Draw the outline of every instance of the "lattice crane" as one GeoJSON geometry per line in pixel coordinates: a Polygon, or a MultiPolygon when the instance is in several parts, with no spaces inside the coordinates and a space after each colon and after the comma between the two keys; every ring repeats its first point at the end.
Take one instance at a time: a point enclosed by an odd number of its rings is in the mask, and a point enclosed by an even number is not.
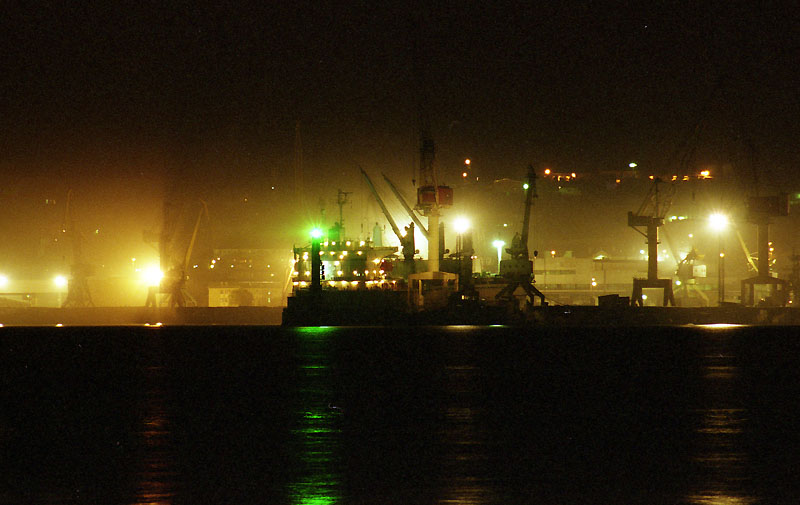
{"type": "Polygon", "coordinates": [[[510,302],[514,299],[514,291],[521,286],[528,296],[531,303],[538,297],[542,306],[547,305],[544,294],[533,285],[533,264],[529,257],[528,242],[531,210],[533,198],[537,196],[535,182],[536,177],[533,167],[529,165],[527,173],[527,180],[523,187],[526,195],[523,220],[523,227],[521,233],[516,234],[510,247],[505,250],[512,258],[500,262],[500,275],[508,281],[507,285],[496,295],[496,299],[504,299],[510,302]]]}

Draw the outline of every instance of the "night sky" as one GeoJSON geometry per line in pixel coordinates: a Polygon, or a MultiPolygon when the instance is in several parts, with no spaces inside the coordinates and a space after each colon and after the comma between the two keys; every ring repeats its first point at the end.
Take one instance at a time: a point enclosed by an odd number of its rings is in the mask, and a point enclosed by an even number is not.
{"type": "Polygon", "coordinates": [[[127,250],[141,248],[141,230],[158,228],[163,197],[207,200],[216,226],[231,231],[226,215],[241,221],[238,201],[261,205],[247,214],[272,234],[292,235],[273,221],[293,224],[295,129],[299,123],[308,200],[335,199],[335,188],[362,192],[357,166],[385,172],[410,189],[418,154],[418,109],[423,103],[437,144],[437,167],[445,181],[455,177],[467,156],[483,179],[520,178],[528,163],[584,173],[620,169],[633,159],[648,171],[668,173],[710,165],[731,165],[737,177],[760,184],[764,191],[798,184],[800,93],[798,11],[779,4],[759,5],[706,2],[643,2],[641,7],[593,2],[450,3],[312,2],[164,2],[136,1],[39,2],[33,7],[7,1],[0,22],[0,167],[3,175],[4,235],[29,238],[4,247],[7,254],[32,246],[61,220],[66,189],[72,189],[81,226],[117,235],[104,246],[108,255],[127,256],[127,250]],[[52,209],[26,208],[47,198],[59,201],[52,209]]]}

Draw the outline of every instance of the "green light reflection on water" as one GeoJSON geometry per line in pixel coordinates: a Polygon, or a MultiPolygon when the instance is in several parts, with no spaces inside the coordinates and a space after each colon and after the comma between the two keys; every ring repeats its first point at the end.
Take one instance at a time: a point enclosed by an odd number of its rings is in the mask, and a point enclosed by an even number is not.
{"type": "Polygon", "coordinates": [[[336,425],[341,412],[331,410],[330,404],[333,400],[330,371],[329,338],[340,328],[323,326],[296,328],[297,341],[300,345],[298,369],[302,373],[298,376],[297,397],[300,403],[296,412],[296,426],[291,432],[299,444],[299,459],[302,468],[300,477],[289,485],[288,489],[292,505],[332,505],[342,502],[340,491],[341,478],[338,472],[340,462],[338,437],[342,430],[336,425]]]}
{"type": "Polygon", "coordinates": [[[333,333],[338,329],[337,327],[325,326],[321,326],[317,327],[299,327],[294,330],[299,334],[304,336],[308,335],[317,335],[321,336],[333,333]]]}

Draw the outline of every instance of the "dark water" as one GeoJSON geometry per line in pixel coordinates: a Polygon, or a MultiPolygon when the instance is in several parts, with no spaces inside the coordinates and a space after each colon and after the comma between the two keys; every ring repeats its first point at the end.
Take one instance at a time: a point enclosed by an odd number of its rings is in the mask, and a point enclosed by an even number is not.
{"type": "Polygon", "coordinates": [[[735,504],[800,503],[800,332],[793,328],[724,328],[690,327],[617,330],[550,330],[474,327],[411,329],[343,328],[96,328],[0,329],[0,503],[7,504],[574,504],[735,504]]]}

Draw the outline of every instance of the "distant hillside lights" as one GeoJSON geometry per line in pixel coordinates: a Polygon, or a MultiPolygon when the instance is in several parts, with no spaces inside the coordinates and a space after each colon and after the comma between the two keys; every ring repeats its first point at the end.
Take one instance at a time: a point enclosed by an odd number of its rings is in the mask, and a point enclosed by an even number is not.
{"type": "Polygon", "coordinates": [[[558,182],[575,180],[577,177],[576,172],[553,172],[550,168],[546,168],[543,172],[544,176],[558,182]]]}

